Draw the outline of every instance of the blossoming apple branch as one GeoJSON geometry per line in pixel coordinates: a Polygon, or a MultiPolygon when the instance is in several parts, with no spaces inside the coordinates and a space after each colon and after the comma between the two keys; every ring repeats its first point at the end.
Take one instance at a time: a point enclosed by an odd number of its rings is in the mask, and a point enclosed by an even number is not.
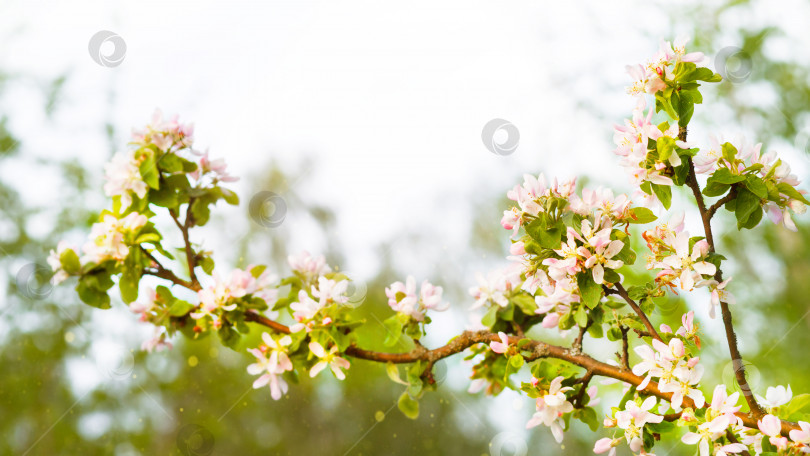
{"type": "Polygon", "coordinates": [[[350,278],[334,269],[321,257],[305,253],[289,257],[290,274],[280,278],[259,264],[219,275],[212,254],[193,242],[190,230],[206,224],[217,201],[238,205],[238,196],[222,185],[234,181],[223,163],[193,149],[193,127],[157,114],[145,129],[134,133],[130,149],[117,154],[105,168],[105,192],[112,200],[112,209],[101,213],[81,251],[61,241],[49,258],[56,283],[76,276],[79,299],[94,307],[110,308],[109,290],[117,284],[122,301],[156,332],[142,347],[149,351],[171,346],[170,338],[179,333],[193,340],[216,334],[225,345],[253,356],[246,372],[257,376],[253,388],[268,387],[273,398],[279,400],[290,390],[287,382],[306,372],[312,378],[327,370],[341,381],[352,365],[348,358],[384,363],[391,380],[406,387],[397,404],[406,416],[417,418],[421,396],[437,387],[432,371],[437,361],[462,352],[473,364],[470,391],[496,395],[506,388],[521,391],[534,400],[536,411],[525,427],[546,426],[560,443],[571,419],[579,419],[596,432],[600,422],[595,407],[601,400],[594,376],[624,385],[624,395],[601,421],[611,435],[595,441],[594,452],[612,454],[624,443],[636,454],[650,454],[658,440],[667,436],[697,447],[700,455],[810,453],[810,394],[794,395],[788,385],[768,388],[765,398],[754,395],[747,383],[729,310],[735,301],[720,267],[726,259],[716,252],[711,220],[720,208],[734,213],[738,230],[756,228],[766,212],[772,221],[794,231],[793,214],[803,213],[808,202],[789,166],[757,144],[722,142],[713,138],[703,149],[687,141],[687,129],[696,105],[702,103],[701,83],[719,82],[720,76],[701,65],[703,54],[685,52],[685,39],[673,43],[665,42],[647,64],[628,67],[633,82],[627,92],[638,100],[631,118],[615,128],[616,153],[635,190],[630,197],[602,188],[577,190],[576,180],[557,181],[530,175],[506,194],[516,205],[505,212],[500,224],[512,233],[509,267],[478,276],[470,292],[475,308],[485,311],[477,329],[465,331],[442,347],[430,349],[421,344],[434,312],[447,310],[441,287],[410,277],[385,289],[392,315],[383,322],[388,336],[380,344],[391,348],[404,338],[415,346],[410,352],[394,353],[362,349],[357,330],[366,324],[354,314],[348,294],[350,278]],[[738,405],[740,393],[715,384],[710,401],[704,396],[699,325],[693,310],[683,315],[678,330],[651,322],[652,310],[671,294],[695,292],[701,288],[709,291],[708,318],[714,318],[719,305],[737,382],[748,410],[738,405]],[[687,187],[693,195],[704,228],[703,236],[692,236],[684,229],[686,213],[670,211],[673,187],[687,187]],[[182,256],[175,258],[152,220],[165,211],[183,236],[182,256]],[[584,352],[585,336],[617,343],[616,359],[597,360],[584,352]],[[540,340],[550,330],[574,338],[570,346],[553,345],[540,340]],[[646,273],[625,277],[644,248],[646,273]],[[140,282],[145,274],[165,281],[156,288],[140,282]],[[517,373],[531,371],[531,381],[517,384],[517,373]],[[709,207],[704,198],[719,198],[709,207]],[[660,223],[655,212],[669,217],[660,223]],[[406,363],[404,378],[398,366],[406,363]]]}

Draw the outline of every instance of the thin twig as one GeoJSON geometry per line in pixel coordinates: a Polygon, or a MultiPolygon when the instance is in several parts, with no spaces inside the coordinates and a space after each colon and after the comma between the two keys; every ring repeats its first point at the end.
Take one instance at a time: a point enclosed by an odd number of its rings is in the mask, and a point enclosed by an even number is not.
{"type": "Polygon", "coordinates": [[[632,299],[624,288],[620,283],[616,283],[615,286],[617,292],[630,306],[635,312],[653,338],[663,342],[663,340],[657,332],[645,313],[640,308],[636,302],[632,299]]]}

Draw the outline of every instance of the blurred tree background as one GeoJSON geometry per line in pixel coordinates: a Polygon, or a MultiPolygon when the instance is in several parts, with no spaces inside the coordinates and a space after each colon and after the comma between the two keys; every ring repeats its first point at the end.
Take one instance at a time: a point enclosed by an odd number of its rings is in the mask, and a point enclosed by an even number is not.
{"type": "MultiPolygon", "coordinates": [[[[457,356],[440,368],[439,389],[422,399],[419,419],[407,420],[394,406],[402,388],[388,379],[383,365],[356,360],[346,381],[304,378],[280,401],[273,401],[265,389],[254,391],[245,369],[251,357],[225,348],[214,337],[192,342],[176,339],[172,350],[147,354],[137,349],[150,332],[131,323],[135,318],[121,304],[106,312],[83,306],[69,286],[50,288],[45,258],[60,238],[82,237],[105,202],[101,196],[101,169],[88,169],[76,160],[46,161],[28,159],[24,143],[7,128],[7,116],[0,117],[0,170],[9,164],[31,170],[28,186],[45,177],[59,182],[60,192],[47,202],[31,203],[20,186],[0,180],[0,259],[4,297],[0,310],[0,454],[228,455],[232,454],[437,455],[590,454],[596,435],[578,424],[560,447],[542,427],[528,433],[506,431],[508,424],[520,428],[533,410],[530,400],[507,395],[496,400],[466,393],[468,366],[457,356]]],[[[694,6],[672,15],[672,30],[694,23],[695,46],[713,58],[729,46],[737,47],[724,62],[736,82],[726,81],[709,91],[705,101],[728,115],[712,118],[698,110],[694,124],[717,125],[740,124],[767,148],[793,147],[806,155],[810,141],[810,68],[804,60],[771,52],[772,46],[791,41],[791,36],[775,27],[737,26],[766,2],[732,1],[694,6]],[[764,98],[751,96],[752,92],[772,94],[764,98]]],[[[753,386],[762,395],[767,386],[790,383],[794,392],[810,392],[810,379],[805,349],[810,343],[810,279],[810,229],[800,218],[798,234],[764,223],[757,230],[723,236],[720,251],[728,257],[738,304],[732,310],[753,386]]],[[[452,317],[460,328],[469,325],[464,310],[472,303],[466,294],[475,270],[486,271],[489,259],[502,259],[508,242],[497,221],[506,203],[501,194],[471,194],[468,203],[475,214],[469,231],[470,247],[465,253],[436,250],[427,234],[406,232],[379,247],[380,272],[359,285],[368,291],[359,310],[371,324],[366,337],[369,347],[381,349],[385,331],[380,323],[390,314],[382,289],[407,273],[391,252],[417,251],[431,277],[444,286],[455,308],[452,317]]],[[[293,231],[306,231],[333,266],[349,255],[332,229],[339,214],[311,202],[303,195],[310,165],[303,161],[299,169],[286,169],[275,163],[247,178],[253,191],[270,190],[285,196],[289,222],[271,231],[249,222],[239,233],[229,233],[233,249],[218,249],[220,268],[262,261],[278,272],[286,270],[287,242],[293,231]]],[[[726,347],[720,335],[705,336],[705,351],[711,378],[734,384],[726,347]]],[[[40,109],[47,120],[58,110],[62,79],[36,82],[38,94],[28,109],[40,109]]],[[[657,309],[659,320],[674,323],[687,304],[674,299],[657,309]]],[[[22,82],[19,75],[0,74],[0,100],[22,82]]],[[[199,238],[222,236],[232,227],[222,215],[199,238]]],[[[604,120],[605,154],[611,149],[609,123],[621,120],[594,109],[604,120]]],[[[241,217],[248,220],[247,205],[251,194],[242,194],[241,217]]],[[[113,154],[115,133],[106,124],[98,126],[110,139],[113,154]]],[[[668,454],[690,454],[689,448],[675,447],[668,454]]]]}

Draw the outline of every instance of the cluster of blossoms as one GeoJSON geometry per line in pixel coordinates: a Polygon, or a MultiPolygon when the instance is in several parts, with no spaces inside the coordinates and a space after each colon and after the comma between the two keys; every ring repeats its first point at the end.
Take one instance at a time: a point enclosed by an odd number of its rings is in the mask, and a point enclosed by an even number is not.
{"type": "Polygon", "coordinates": [[[677,37],[673,44],[667,41],[662,41],[658,51],[646,64],[638,64],[634,66],[627,66],[627,70],[633,81],[632,85],[627,88],[627,93],[636,96],[641,96],[645,94],[655,94],[667,88],[667,82],[673,80],[674,70],[678,63],[687,62],[698,64],[705,60],[704,54],[700,52],[687,53],[685,47],[689,37],[677,37]]]}
{"type": "Polygon", "coordinates": [[[432,284],[427,280],[423,280],[418,295],[416,289],[416,282],[414,276],[408,276],[405,283],[399,281],[392,283],[389,287],[385,289],[385,293],[388,299],[388,305],[396,312],[408,316],[417,322],[421,322],[425,320],[427,310],[442,311],[449,309],[449,303],[442,301],[443,288],[432,284]]]}
{"type": "Polygon", "coordinates": [[[117,218],[114,214],[108,213],[103,214],[100,222],[94,224],[88,237],[88,241],[82,246],[83,255],[79,256],[77,250],[64,241],[59,242],[56,250],[52,250],[47,260],[54,272],[53,283],[57,284],[67,279],[70,275],[79,273],[81,268],[101,264],[111,259],[117,263],[123,262],[129,254],[131,245],[135,244],[135,239],[140,229],[147,224],[147,217],[136,212],[132,212],[121,218],[117,218]]]}
{"type": "Polygon", "coordinates": [[[543,173],[536,178],[527,174],[524,178],[524,185],[517,185],[507,193],[507,197],[519,205],[509,210],[504,211],[501,224],[506,230],[513,230],[513,236],[517,233],[520,227],[534,219],[542,212],[549,212],[555,199],[567,200],[573,194],[576,182],[574,180],[558,183],[556,179],[549,185],[543,173]]]}
{"type": "MultiPolygon", "coordinates": [[[[573,304],[581,302],[582,296],[578,276],[586,273],[596,285],[609,285],[621,279],[615,271],[625,265],[619,254],[625,246],[624,241],[617,239],[615,227],[620,224],[634,223],[634,213],[627,195],[615,196],[610,189],[583,189],[581,196],[574,192],[575,180],[559,183],[555,180],[549,185],[544,175],[535,176],[524,175],[524,184],[517,186],[506,195],[518,204],[511,210],[504,212],[501,225],[515,234],[523,226],[528,234],[511,245],[510,259],[518,262],[524,280],[521,289],[534,296],[537,314],[544,315],[543,326],[549,328],[557,326],[562,316],[569,313],[573,304]],[[553,228],[565,233],[563,241],[561,232],[559,244],[554,244],[554,239],[549,240],[542,253],[538,255],[536,235],[543,236],[538,230],[551,232],[553,228]],[[572,217],[576,217],[576,223],[564,223],[572,217]]],[[[511,269],[509,274],[503,274],[494,280],[500,283],[516,285],[520,279],[511,269]]],[[[470,290],[475,297],[487,296],[480,286],[470,290]]],[[[505,302],[502,292],[493,296],[501,306],[505,302]]]]}
{"type": "Polygon", "coordinates": [[[325,274],[331,273],[331,268],[327,265],[324,256],[314,257],[304,250],[301,254],[289,257],[288,262],[295,275],[302,280],[302,286],[297,295],[299,301],[289,304],[296,322],[290,328],[293,333],[303,331],[310,332],[319,327],[325,327],[333,323],[332,318],[325,314],[325,310],[333,304],[346,304],[350,298],[346,295],[349,284],[347,280],[326,278],[325,274]]]}
{"type": "Polygon", "coordinates": [[[662,223],[651,229],[644,232],[643,236],[651,253],[647,259],[647,270],[660,269],[655,278],[656,283],[662,287],[668,287],[674,291],[677,287],[674,283],[677,279],[680,290],[691,291],[695,288],[708,287],[711,292],[710,310],[709,314],[713,319],[716,314],[716,308],[721,300],[731,304],[735,302],[734,296],[725,289],[731,278],[726,279],[721,284],[712,278],[717,270],[717,266],[709,260],[710,249],[708,242],[704,239],[691,238],[688,232],[684,230],[684,216],[682,212],[672,216],[668,223],[662,223]]]}
{"type": "MultiPolygon", "coordinates": [[[[614,141],[617,146],[613,153],[621,157],[620,163],[627,171],[634,186],[640,187],[646,182],[659,185],[669,186],[673,185],[671,168],[682,165],[682,161],[677,149],[686,150],[690,149],[690,145],[686,142],[678,139],[679,129],[677,123],[670,126],[667,122],[660,125],[653,124],[652,119],[655,110],[650,108],[645,116],[646,101],[641,98],[633,112],[633,118],[625,120],[625,125],[615,127],[614,141]],[[660,143],[669,146],[659,149],[656,145],[660,143]],[[649,147],[652,140],[653,148],[649,147]]],[[[661,205],[654,193],[648,194],[639,190],[636,194],[644,199],[646,207],[657,207],[661,205]]]]}
{"type": "MultiPolygon", "coordinates": [[[[516,265],[500,270],[491,271],[487,276],[477,274],[477,286],[469,288],[469,293],[476,300],[470,310],[479,308],[489,303],[502,307],[506,307],[509,303],[509,297],[515,292],[520,290],[523,282],[520,276],[522,271],[516,265]]],[[[522,244],[517,243],[512,246],[522,247],[522,244]]],[[[515,250],[518,253],[526,251],[515,250]]]]}
{"type": "Polygon", "coordinates": [[[723,183],[745,183],[751,181],[750,175],[759,177],[764,186],[757,196],[766,200],[764,208],[773,223],[780,224],[793,231],[797,230],[791,214],[803,214],[806,210],[805,190],[796,190],[795,186],[800,184],[799,178],[793,174],[789,165],[778,158],[775,151],[761,153],[762,143],[752,144],[741,138],[732,143],[726,142],[721,143],[716,137],[711,137],[709,147],[703,150],[694,158],[695,170],[698,174],[714,175],[719,169],[723,178],[723,183]]]}
{"type": "Polygon", "coordinates": [[[634,350],[642,360],[632,368],[633,372],[637,376],[646,375],[643,382],[637,386],[639,391],[644,390],[652,378],[658,378],[658,389],[663,392],[672,393],[671,404],[673,408],[680,408],[683,403],[684,397],[690,397],[698,408],[703,407],[705,400],[702,391],[696,388],[705,370],[699,363],[699,357],[690,357],[686,351],[683,341],[678,337],[674,337],[666,344],[654,338],[652,342],[652,347],[645,345],[636,346],[634,350]]]}
{"type": "Polygon", "coordinates": [[[245,298],[257,298],[263,301],[268,306],[275,304],[278,296],[278,290],[273,286],[279,277],[260,267],[248,266],[246,270],[234,269],[226,280],[214,271],[213,278],[213,283],[198,292],[199,306],[197,310],[189,314],[196,322],[195,331],[203,331],[209,324],[215,329],[219,329],[222,324],[221,317],[222,313],[236,309],[238,300],[245,298]]]}

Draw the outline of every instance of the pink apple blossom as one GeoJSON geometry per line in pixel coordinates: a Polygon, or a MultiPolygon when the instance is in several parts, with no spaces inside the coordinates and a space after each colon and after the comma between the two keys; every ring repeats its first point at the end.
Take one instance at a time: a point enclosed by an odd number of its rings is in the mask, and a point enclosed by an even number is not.
{"type": "Polygon", "coordinates": [[[105,194],[110,197],[121,196],[121,204],[123,208],[128,208],[132,202],[131,192],[135,193],[139,198],[144,198],[148,190],[148,188],[141,175],[139,167],[140,163],[136,160],[134,151],[129,151],[125,152],[119,152],[114,155],[110,162],[105,165],[105,176],[106,182],[104,186],[105,194]]]}
{"type": "Polygon", "coordinates": [[[643,426],[648,423],[660,423],[664,417],[648,412],[655,406],[657,399],[651,396],[644,400],[640,406],[635,401],[628,401],[625,406],[625,410],[617,411],[615,414],[617,426],[625,431],[625,438],[632,451],[637,452],[641,450],[643,439],[643,426]]]}
{"type": "Polygon", "coordinates": [[[328,366],[339,380],[345,379],[345,373],[340,369],[349,369],[350,365],[349,361],[339,356],[337,345],[332,346],[329,352],[326,352],[322,345],[316,342],[309,342],[309,348],[312,353],[320,359],[310,370],[310,377],[314,377],[322,370],[328,366]]]}
{"type": "Polygon", "coordinates": [[[533,416],[527,423],[526,428],[529,429],[541,424],[549,427],[556,441],[560,444],[563,440],[563,424],[562,415],[573,411],[573,405],[566,399],[565,392],[573,390],[573,388],[560,386],[564,377],[558,375],[551,383],[548,391],[542,396],[536,399],[536,411],[533,416]]]}
{"type": "Polygon", "coordinates": [[[688,432],[680,439],[685,443],[691,445],[698,444],[700,456],[710,456],[710,451],[711,443],[724,434],[730,423],[727,416],[723,415],[715,418],[698,426],[697,432],[688,432]]]}
{"type": "Polygon", "coordinates": [[[791,430],[789,433],[790,438],[793,442],[797,443],[806,444],[804,445],[810,444],[810,423],[803,421],[799,421],[798,424],[800,426],[800,430],[791,430]]]}
{"type": "Polygon", "coordinates": [[[757,425],[760,431],[761,431],[766,435],[772,437],[778,437],[781,433],[781,422],[779,418],[773,415],[767,414],[762,419],[757,421],[757,425]]]}
{"type": "Polygon", "coordinates": [[[509,349],[509,342],[508,337],[504,332],[499,332],[498,335],[500,339],[500,342],[490,342],[490,347],[493,352],[501,354],[506,353],[509,349]]]}

